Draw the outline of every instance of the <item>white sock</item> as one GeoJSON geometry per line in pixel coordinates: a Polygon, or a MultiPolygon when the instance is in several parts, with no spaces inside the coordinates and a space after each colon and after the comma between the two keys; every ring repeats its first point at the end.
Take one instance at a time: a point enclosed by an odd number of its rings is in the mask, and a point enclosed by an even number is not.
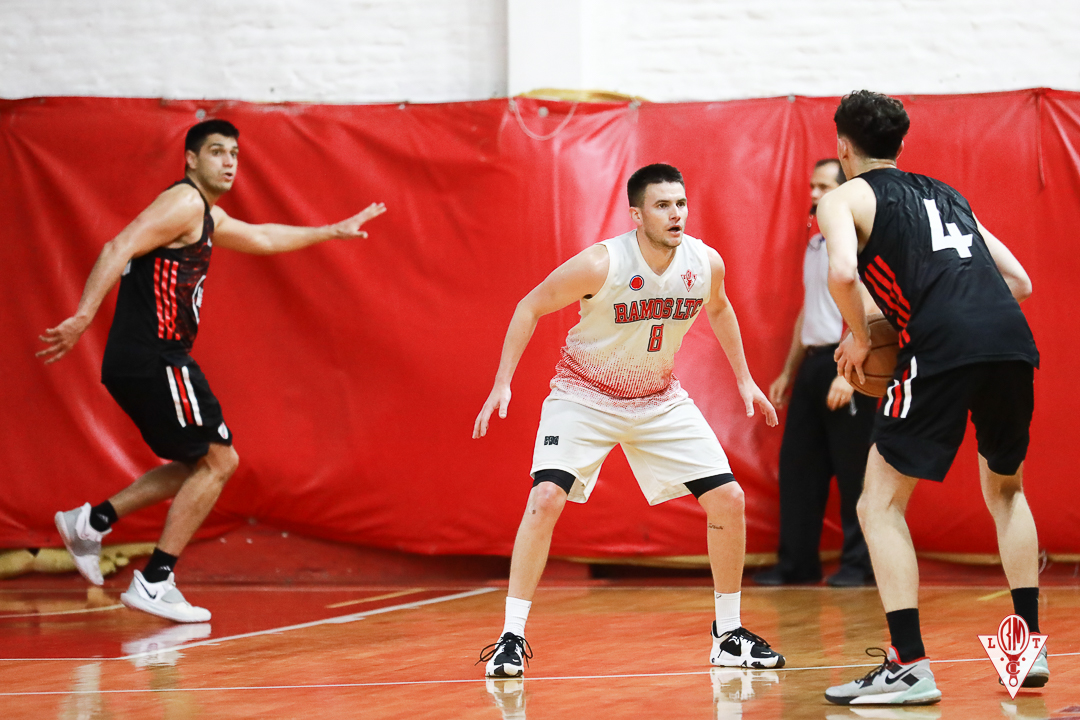
{"type": "Polygon", "coordinates": [[[527,601],[507,596],[505,607],[505,620],[502,635],[508,632],[524,637],[524,629],[531,606],[531,601],[527,601]]]}
{"type": "Polygon", "coordinates": [[[726,632],[738,629],[741,625],[740,609],[741,605],[741,592],[725,593],[714,592],[716,619],[716,631],[718,636],[722,636],[726,632]]]}

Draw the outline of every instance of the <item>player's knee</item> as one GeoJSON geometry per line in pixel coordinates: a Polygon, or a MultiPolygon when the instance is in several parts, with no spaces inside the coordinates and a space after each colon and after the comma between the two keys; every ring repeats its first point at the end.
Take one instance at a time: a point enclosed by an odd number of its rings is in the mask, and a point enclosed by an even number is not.
{"type": "Polygon", "coordinates": [[[722,515],[741,514],[745,513],[745,492],[730,473],[703,479],[699,481],[690,481],[685,484],[696,497],[709,516],[722,515]],[[705,485],[694,485],[704,481],[705,485]]]}
{"type": "Polygon", "coordinates": [[[239,463],[239,457],[237,452],[231,445],[211,444],[210,450],[205,458],[214,472],[214,475],[223,483],[228,480],[238,467],[239,463]]]}
{"type": "Polygon", "coordinates": [[[886,510],[888,506],[888,501],[881,496],[864,488],[859,498],[856,509],[861,526],[865,529],[867,525],[873,518],[886,510]]]}
{"type": "Polygon", "coordinates": [[[530,496],[529,511],[547,517],[558,516],[564,507],[567,499],[567,491],[554,482],[539,482],[534,487],[530,496]]]}

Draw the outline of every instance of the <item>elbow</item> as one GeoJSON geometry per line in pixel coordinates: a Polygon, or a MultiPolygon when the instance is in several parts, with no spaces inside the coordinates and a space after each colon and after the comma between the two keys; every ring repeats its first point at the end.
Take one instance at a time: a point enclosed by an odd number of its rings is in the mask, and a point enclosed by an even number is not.
{"type": "Polygon", "coordinates": [[[843,265],[830,265],[828,276],[828,282],[830,287],[846,287],[851,286],[857,283],[859,278],[858,273],[857,266],[845,264],[843,265]]]}
{"type": "Polygon", "coordinates": [[[1028,299],[1032,293],[1032,284],[1030,279],[1025,274],[1025,276],[1018,278],[1014,281],[1012,290],[1014,296],[1018,302],[1022,302],[1028,299]]]}

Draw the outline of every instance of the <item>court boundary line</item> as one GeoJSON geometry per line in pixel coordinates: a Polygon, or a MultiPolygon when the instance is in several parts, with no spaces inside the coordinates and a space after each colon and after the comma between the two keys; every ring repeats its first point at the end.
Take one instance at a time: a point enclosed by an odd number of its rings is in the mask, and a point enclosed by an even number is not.
{"type": "Polygon", "coordinates": [[[1,662],[83,661],[81,662],[132,660],[154,655],[168,651],[176,651],[217,644],[229,641],[282,633],[294,630],[333,624],[344,624],[365,619],[371,616],[401,610],[411,609],[485,594],[499,590],[493,587],[484,587],[444,596],[379,608],[297,624],[210,639],[160,648],[155,650],[112,657],[82,658],[0,658],[1,662]]]}
{"type": "MultiPolygon", "coordinates": [[[[482,683],[488,680],[515,680],[516,678],[499,679],[495,678],[470,678],[464,679],[396,681],[355,683],[325,683],[301,685],[242,686],[173,688],[136,688],[128,689],[0,692],[0,697],[65,695],[160,693],[250,691],[256,690],[331,689],[482,683]]],[[[584,680],[599,680],[710,675],[713,669],[738,671],[754,673],[817,670],[849,669],[878,666],[878,663],[863,663],[851,665],[812,666],[805,667],[770,669],[726,668],[713,668],[709,670],[657,673],[633,673],[606,675],[560,676],[530,676],[522,679],[527,681],[584,680]]],[[[935,664],[986,662],[985,658],[962,658],[930,661],[935,664]]],[[[1080,652],[1054,653],[1050,657],[1079,656],[1080,652]]],[[[106,660],[111,658],[98,658],[95,660],[106,660]]]]}
{"type": "Polygon", "coordinates": [[[118,609],[124,607],[122,603],[118,603],[113,605],[93,608],[83,608],[71,610],[47,612],[27,613],[22,614],[6,615],[0,614],[0,621],[11,619],[42,617],[81,614],[108,611],[118,609]]]}

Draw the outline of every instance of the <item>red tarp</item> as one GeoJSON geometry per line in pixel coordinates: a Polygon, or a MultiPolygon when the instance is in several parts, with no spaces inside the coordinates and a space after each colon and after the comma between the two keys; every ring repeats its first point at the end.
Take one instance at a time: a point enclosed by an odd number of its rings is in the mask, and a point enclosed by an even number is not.
{"type": "MultiPolygon", "coordinates": [[[[505,100],[426,106],[259,105],[234,102],[48,98],[0,103],[0,196],[2,204],[0,327],[2,334],[0,547],[57,545],[51,514],[89,500],[97,503],[158,462],[97,380],[115,295],[111,295],[76,351],[48,368],[34,358],[40,332],[72,314],[99,248],[182,172],[182,137],[200,109],[234,121],[242,131],[239,180],[221,205],[247,222],[328,224],[380,200],[390,211],[370,224],[366,242],[335,242],[269,259],[215,251],[195,352],[233,428],[242,464],[201,533],[209,536],[249,518],[310,535],[413,552],[508,554],[529,488],[527,473],[540,405],[575,308],[542,320],[515,378],[510,416],[481,441],[470,440],[472,422],[491,386],[506,325],[517,301],[555,266],[587,245],[630,228],[623,187],[635,167],[659,160],[677,165],[688,179],[689,230],[723,254],[751,369],[764,389],[781,369],[801,297],[800,272],[811,163],[834,153],[833,99],[788,98],[714,103],[579,106],[555,138],[541,142],[524,133],[505,100]]],[[[1026,486],[1044,547],[1053,552],[1080,551],[1080,507],[1068,445],[1078,390],[1061,364],[1078,341],[1066,333],[1071,283],[1080,273],[1074,237],[1080,225],[1080,94],[1034,90],[987,95],[904,97],[913,122],[900,167],[943,179],[965,194],[983,222],[1010,246],[1033,277],[1034,295],[1024,306],[1043,355],[1026,486]]],[[[698,322],[683,346],[676,371],[714,427],[747,494],[748,551],[774,551],[777,525],[777,456],[782,430],[744,417],[729,368],[705,321],[698,322]]],[[[649,509],[616,450],[589,505],[568,507],[555,534],[552,553],[573,556],[705,554],[704,514],[689,497],[649,509]]],[[[995,552],[995,535],[978,486],[971,432],[945,485],[920,483],[908,515],[919,550],[995,552]]],[[[570,104],[520,101],[522,116],[533,134],[551,133],[566,119],[570,104]]],[[[155,539],[165,512],[160,508],[125,519],[109,540],[155,539]]]]}

